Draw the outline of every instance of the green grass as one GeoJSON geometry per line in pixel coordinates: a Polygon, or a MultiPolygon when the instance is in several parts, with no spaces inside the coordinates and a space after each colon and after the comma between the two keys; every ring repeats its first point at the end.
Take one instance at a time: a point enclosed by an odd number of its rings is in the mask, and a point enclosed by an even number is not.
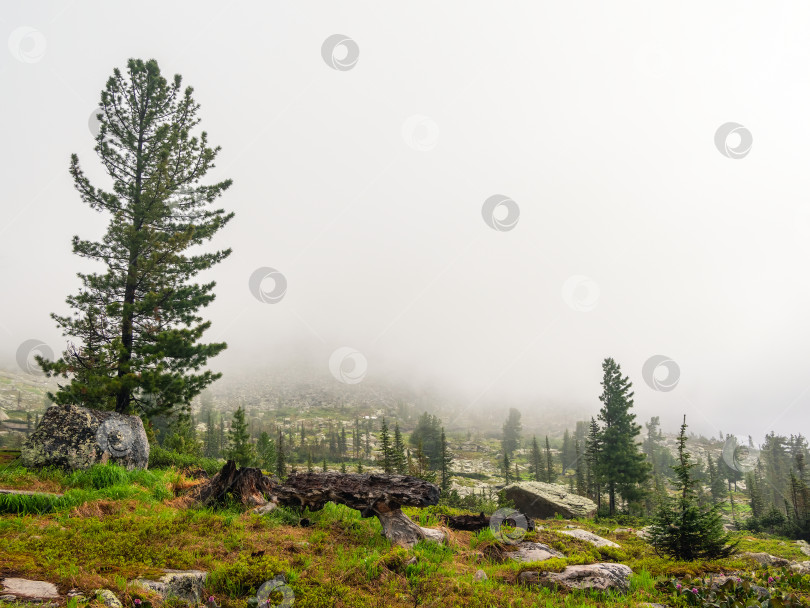
{"type": "MultiPolygon", "coordinates": [[[[164,568],[205,570],[209,573],[205,591],[223,608],[242,608],[262,583],[283,572],[295,596],[295,608],[349,607],[356,608],[406,607],[451,608],[601,606],[630,607],[646,602],[672,603],[656,585],[670,578],[753,568],[749,561],[738,557],[711,562],[678,562],[658,557],[647,544],[633,535],[617,538],[610,535],[620,522],[580,520],[574,524],[618,541],[622,549],[598,549],[580,540],[557,533],[570,521],[550,520],[540,523],[547,528],[526,535],[526,539],[545,543],[563,552],[566,556],[531,565],[499,560],[491,548],[499,546],[488,528],[477,533],[453,532],[447,547],[424,542],[408,550],[392,546],[383,536],[377,518],[363,518],[358,511],[330,503],[319,512],[280,507],[263,517],[234,507],[217,510],[178,504],[173,490],[188,483],[176,467],[129,472],[113,464],[67,474],[57,470],[29,471],[15,463],[0,470],[0,486],[31,487],[64,493],[63,498],[0,495],[0,550],[5,574],[54,582],[62,588],[77,588],[89,597],[92,590],[101,587],[113,589],[127,608],[133,608],[135,598],[158,606],[157,598],[126,582],[141,576],[155,576],[164,568]],[[567,566],[601,561],[622,561],[634,570],[628,594],[565,593],[516,585],[521,570],[561,570],[567,566]],[[489,580],[474,583],[473,574],[483,568],[489,580]],[[312,526],[300,527],[301,518],[310,519],[312,526]]],[[[740,532],[744,550],[759,550],[796,559],[801,555],[793,543],[773,538],[755,538],[740,532]]],[[[439,527],[441,516],[457,514],[463,511],[442,505],[423,509],[407,508],[406,513],[420,525],[439,527]]]]}

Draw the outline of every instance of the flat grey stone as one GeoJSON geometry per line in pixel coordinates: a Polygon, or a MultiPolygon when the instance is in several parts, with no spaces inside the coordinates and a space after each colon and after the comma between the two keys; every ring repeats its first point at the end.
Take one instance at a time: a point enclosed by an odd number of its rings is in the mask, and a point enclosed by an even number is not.
{"type": "Polygon", "coordinates": [[[563,554],[541,543],[533,542],[520,542],[517,549],[518,550],[507,553],[510,558],[519,562],[529,562],[544,561],[556,557],[564,557],[563,554]]]}
{"type": "Polygon", "coordinates": [[[617,548],[621,547],[617,543],[601,537],[583,529],[575,529],[571,530],[563,530],[559,533],[585,541],[597,547],[612,547],[617,548]]]}
{"type": "Polygon", "coordinates": [[[3,590],[4,594],[9,594],[24,598],[51,599],[57,599],[60,597],[56,586],[51,583],[44,581],[37,581],[20,578],[7,578],[2,580],[3,590]]]}
{"type": "Polygon", "coordinates": [[[488,580],[488,576],[486,574],[483,570],[479,569],[480,570],[477,570],[472,579],[476,582],[480,582],[488,580]]]}

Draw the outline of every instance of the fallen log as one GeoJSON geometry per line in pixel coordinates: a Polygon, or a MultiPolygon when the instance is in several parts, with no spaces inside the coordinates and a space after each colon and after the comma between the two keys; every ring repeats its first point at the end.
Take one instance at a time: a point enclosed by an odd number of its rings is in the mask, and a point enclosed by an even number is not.
{"type": "Polygon", "coordinates": [[[440,531],[419,527],[400,510],[402,506],[423,507],[438,504],[439,488],[433,484],[411,476],[384,474],[343,474],[334,472],[314,473],[297,473],[289,476],[283,485],[275,488],[275,498],[282,505],[307,507],[311,510],[320,510],[328,502],[342,504],[360,511],[363,517],[377,516],[381,524],[384,536],[397,545],[409,547],[424,539],[442,540],[445,536],[440,531]]]}
{"type": "MultiPolygon", "coordinates": [[[[482,512],[477,515],[444,516],[444,520],[449,528],[456,530],[477,531],[489,527],[491,518],[482,512]]],[[[514,516],[508,516],[499,521],[504,524],[514,527],[520,525],[519,520],[514,516]]],[[[531,531],[535,530],[534,520],[525,516],[526,530],[531,531]]]]}
{"type": "Polygon", "coordinates": [[[282,484],[262,474],[261,469],[249,468],[237,469],[234,461],[228,461],[221,471],[209,481],[195,488],[193,497],[205,505],[223,505],[233,500],[248,506],[260,506],[262,512],[270,511],[276,504],[289,507],[308,508],[312,511],[321,510],[329,501],[359,510],[363,517],[377,516],[382,526],[383,534],[394,543],[408,548],[423,539],[444,540],[444,534],[440,531],[420,527],[401,511],[402,506],[424,507],[438,504],[439,488],[435,485],[415,477],[383,474],[344,474],[335,472],[315,473],[293,473],[282,484]]]}

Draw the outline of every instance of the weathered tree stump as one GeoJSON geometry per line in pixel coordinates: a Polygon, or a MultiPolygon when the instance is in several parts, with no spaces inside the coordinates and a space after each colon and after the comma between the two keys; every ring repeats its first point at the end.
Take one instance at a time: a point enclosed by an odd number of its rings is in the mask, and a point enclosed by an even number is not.
{"type": "Polygon", "coordinates": [[[230,500],[249,506],[260,506],[268,503],[268,498],[274,494],[275,486],[271,479],[263,474],[260,468],[243,468],[237,469],[234,461],[229,460],[217,474],[208,482],[199,486],[195,490],[195,498],[204,505],[224,505],[230,500]]]}

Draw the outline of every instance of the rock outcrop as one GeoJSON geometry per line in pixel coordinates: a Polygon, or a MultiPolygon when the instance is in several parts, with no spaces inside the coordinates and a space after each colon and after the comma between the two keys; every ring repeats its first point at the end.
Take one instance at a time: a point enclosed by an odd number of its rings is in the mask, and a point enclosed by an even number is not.
{"type": "Polygon", "coordinates": [[[762,552],[748,552],[740,554],[741,557],[747,557],[761,565],[766,566],[782,567],[790,564],[789,560],[762,552]]]}
{"type": "Polygon", "coordinates": [[[149,445],[140,417],[88,409],[72,405],[59,405],[53,404],[46,412],[36,429],[21,448],[21,458],[24,465],[33,468],[52,466],[68,470],[85,469],[97,464],[116,463],[129,469],[148,467],[149,445]]]}
{"type": "Polygon", "coordinates": [[[630,567],[622,564],[610,563],[595,563],[597,564],[568,566],[561,572],[547,572],[525,571],[518,576],[518,581],[524,584],[541,586],[551,588],[559,587],[568,590],[578,590],[585,589],[601,591],[614,590],[624,593],[629,590],[629,582],[632,571],[630,567]]]}
{"type": "Polygon", "coordinates": [[[542,519],[549,519],[559,515],[565,518],[591,517],[596,514],[597,505],[589,499],[569,492],[564,486],[539,482],[518,482],[505,487],[503,491],[507,499],[512,500],[516,509],[527,516],[542,519]]]}
{"type": "Polygon", "coordinates": [[[611,547],[618,548],[621,546],[614,542],[582,529],[571,529],[569,530],[561,530],[560,533],[569,536],[585,541],[597,547],[611,547]]]}

